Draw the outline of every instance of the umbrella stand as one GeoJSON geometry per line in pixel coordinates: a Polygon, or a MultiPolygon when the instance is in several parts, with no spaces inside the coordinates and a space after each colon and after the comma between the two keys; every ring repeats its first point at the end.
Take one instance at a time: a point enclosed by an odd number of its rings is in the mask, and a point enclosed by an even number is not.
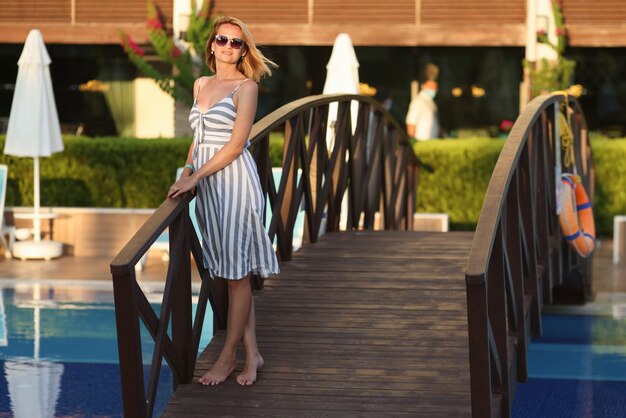
{"type": "MultiPolygon", "coordinates": [[[[33,220],[34,234],[33,240],[19,241],[15,242],[13,246],[13,256],[22,259],[41,259],[48,260],[62,256],[63,250],[63,243],[50,240],[41,240],[41,223],[40,202],[40,184],[39,157],[34,157],[34,212],[31,214],[14,214],[16,218],[25,217],[33,220]]],[[[45,215],[49,218],[51,216],[45,215]]]]}
{"type": "Polygon", "coordinates": [[[40,207],[40,187],[39,181],[40,177],[39,170],[39,157],[34,157],[34,216],[33,220],[34,228],[34,242],[40,242],[41,238],[41,230],[40,207]]]}

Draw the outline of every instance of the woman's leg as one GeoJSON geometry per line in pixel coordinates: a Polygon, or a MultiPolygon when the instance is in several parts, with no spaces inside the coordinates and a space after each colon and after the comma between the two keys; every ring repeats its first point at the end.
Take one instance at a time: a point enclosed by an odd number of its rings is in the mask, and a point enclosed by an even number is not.
{"type": "Polygon", "coordinates": [[[224,381],[234,370],[237,364],[236,353],[237,346],[244,336],[244,330],[249,319],[252,301],[252,294],[249,276],[239,280],[228,280],[229,298],[228,320],[226,338],[224,346],[218,358],[209,371],[202,376],[199,380],[202,385],[215,385],[224,381]]]}
{"type": "Polygon", "coordinates": [[[257,370],[263,366],[264,361],[259,352],[256,337],[256,325],[255,318],[254,299],[252,299],[251,307],[248,320],[245,326],[243,338],[243,342],[245,351],[245,363],[241,374],[237,378],[237,382],[242,385],[252,385],[256,380],[257,374],[257,370]]]}

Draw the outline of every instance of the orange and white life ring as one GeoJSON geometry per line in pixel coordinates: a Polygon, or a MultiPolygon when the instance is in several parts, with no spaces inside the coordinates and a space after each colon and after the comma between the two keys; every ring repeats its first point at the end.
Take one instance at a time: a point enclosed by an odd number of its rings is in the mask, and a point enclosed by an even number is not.
{"type": "Polygon", "coordinates": [[[566,173],[561,176],[561,204],[562,208],[559,218],[562,231],[565,238],[570,246],[575,249],[580,256],[586,257],[592,253],[595,247],[595,225],[593,215],[592,207],[587,194],[581,182],[579,176],[566,173]]]}

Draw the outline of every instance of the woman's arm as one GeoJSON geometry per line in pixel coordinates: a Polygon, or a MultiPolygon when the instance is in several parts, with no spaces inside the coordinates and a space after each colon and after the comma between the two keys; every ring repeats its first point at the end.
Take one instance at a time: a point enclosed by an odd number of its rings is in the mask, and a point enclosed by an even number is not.
{"type": "Polygon", "coordinates": [[[181,177],[187,177],[193,174],[193,170],[188,166],[193,166],[193,157],[194,141],[192,141],[189,148],[187,157],[185,165],[181,174],[181,177]]]}

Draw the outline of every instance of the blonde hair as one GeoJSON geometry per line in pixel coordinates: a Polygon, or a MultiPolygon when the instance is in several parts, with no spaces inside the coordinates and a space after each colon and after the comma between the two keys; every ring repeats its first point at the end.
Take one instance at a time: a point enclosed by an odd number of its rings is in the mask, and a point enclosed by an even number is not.
{"type": "Polygon", "coordinates": [[[241,29],[243,39],[245,43],[243,47],[245,51],[245,55],[243,55],[237,64],[237,69],[247,77],[259,82],[262,77],[271,75],[271,70],[269,66],[278,67],[278,65],[264,56],[257,48],[249,31],[244,23],[240,20],[234,17],[228,16],[218,16],[214,23],[213,29],[207,41],[206,48],[206,64],[212,72],[216,71],[215,57],[211,52],[211,45],[217,34],[219,27],[224,24],[231,24],[237,26],[241,29]]]}

